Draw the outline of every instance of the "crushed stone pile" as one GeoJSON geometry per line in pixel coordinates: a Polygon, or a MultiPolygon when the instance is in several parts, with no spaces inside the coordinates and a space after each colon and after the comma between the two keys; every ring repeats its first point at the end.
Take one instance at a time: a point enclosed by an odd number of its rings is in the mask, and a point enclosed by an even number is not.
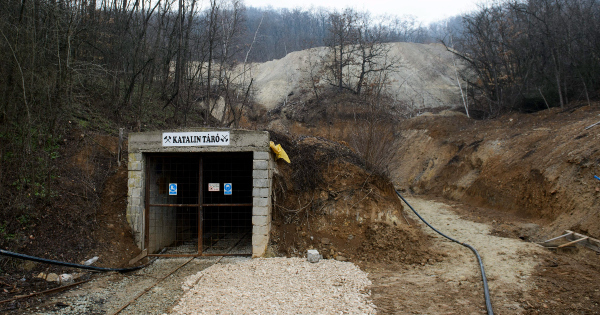
{"type": "Polygon", "coordinates": [[[234,264],[217,264],[187,278],[182,287],[187,292],[173,309],[173,314],[342,314],[376,314],[376,309],[370,300],[370,293],[364,290],[372,284],[365,273],[352,263],[332,260],[322,260],[317,263],[310,263],[304,258],[268,258],[266,259],[256,259],[234,264]]]}

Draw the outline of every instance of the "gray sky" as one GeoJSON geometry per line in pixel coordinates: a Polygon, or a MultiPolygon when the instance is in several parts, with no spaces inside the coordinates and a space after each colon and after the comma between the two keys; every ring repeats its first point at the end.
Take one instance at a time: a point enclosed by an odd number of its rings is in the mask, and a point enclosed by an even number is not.
{"type": "Polygon", "coordinates": [[[360,11],[367,10],[376,15],[384,14],[388,14],[401,16],[406,15],[413,15],[423,22],[427,23],[462,13],[471,11],[476,9],[476,4],[482,2],[482,0],[244,0],[247,6],[261,7],[271,6],[275,8],[290,8],[301,7],[305,8],[316,7],[334,8],[341,9],[347,7],[351,7],[360,11]]]}

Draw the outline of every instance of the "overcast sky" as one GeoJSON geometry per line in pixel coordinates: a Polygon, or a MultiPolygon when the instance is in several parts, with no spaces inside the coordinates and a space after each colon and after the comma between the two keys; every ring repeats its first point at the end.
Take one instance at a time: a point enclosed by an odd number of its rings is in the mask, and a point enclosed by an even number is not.
{"type": "Polygon", "coordinates": [[[341,9],[347,7],[351,7],[360,11],[367,10],[376,15],[385,14],[390,14],[399,16],[408,15],[413,15],[423,22],[427,23],[456,15],[462,13],[471,11],[476,9],[476,4],[482,2],[482,0],[245,0],[246,6],[262,7],[271,6],[275,8],[291,8],[300,7],[304,8],[317,7],[334,8],[341,9]]]}

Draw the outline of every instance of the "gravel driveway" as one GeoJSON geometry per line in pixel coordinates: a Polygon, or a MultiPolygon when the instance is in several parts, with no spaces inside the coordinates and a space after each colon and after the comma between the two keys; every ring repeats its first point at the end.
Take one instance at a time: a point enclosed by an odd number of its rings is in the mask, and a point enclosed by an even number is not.
{"type": "Polygon", "coordinates": [[[364,291],[371,283],[365,273],[352,263],[333,260],[322,260],[317,263],[309,263],[306,259],[296,258],[270,258],[268,259],[255,259],[235,264],[220,264],[214,265],[188,278],[184,284],[185,294],[173,310],[175,314],[344,314],[376,314],[375,308],[369,299],[369,293],[364,291]]]}
{"type": "Polygon", "coordinates": [[[26,314],[68,315],[91,314],[113,314],[141,294],[139,298],[122,310],[119,314],[329,314],[337,313],[352,314],[375,314],[375,308],[365,290],[371,283],[365,273],[352,263],[328,260],[313,264],[299,258],[284,258],[252,259],[240,257],[203,257],[194,259],[180,258],[159,259],[144,269],[128,274],[105,274],[72,290],[51,297],[34,309],[30,309],[26,314]],[[182,265],[171,276],[165,277],[182,265]],[[163,278],[157,285],[153,285],[163,278]]]}

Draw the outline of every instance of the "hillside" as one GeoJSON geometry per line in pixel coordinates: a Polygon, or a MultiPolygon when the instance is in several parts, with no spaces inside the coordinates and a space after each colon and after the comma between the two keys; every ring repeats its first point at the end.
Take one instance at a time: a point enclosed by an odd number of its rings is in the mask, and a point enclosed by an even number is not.
{"type": "MultiPolygon", "coordinates": [[[[457,85],[453,60],[454,56],[442,44],[428,44],[406,43],[389,43],[389,60],[396,60],[397,69],[389,74],[388,83],[385,87],[385,91],[390,94],[395,101],[413,109],[443,107],[460,104],[460,91],[457,85]]],[[[249,72],[245,79],[247,83],[253,77],[253,85],[256,90],[255,101],[269,110],[281,104],[290,96],[304,100],[310,93],[310,70],[322,79],[318,82],[321,87],[330,86],[324,78],[326,73],[323,64],[318,62],[327,56],[327,47],[320,47],[315,49],[292,52],[283,58],[263,63],[257,63],[246,66],[249,72]]]]}

